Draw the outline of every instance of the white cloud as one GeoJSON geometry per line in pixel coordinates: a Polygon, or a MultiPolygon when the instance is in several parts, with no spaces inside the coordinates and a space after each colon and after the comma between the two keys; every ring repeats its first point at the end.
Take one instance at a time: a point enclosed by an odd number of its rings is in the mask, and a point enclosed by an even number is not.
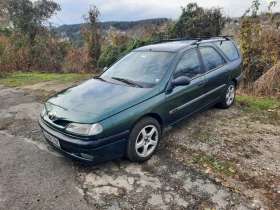
{"type": "MultiPolygon", "coordinates": [[[[82,15],[86,13],[90,6],[91,5],[95,5],[99,10],[101,14],[101,21],[128,21],[152,18],[161,17],[165,17],[174,19],[178,19],[181,13],[180,6],[185,6],[189,3],[194,1],[190,0],[140,0],[101,0],[53,0],[61,5],[62,11],[58,13],[58,17],[68,24],[75,23],[79,23],[83,22],[82,15]]],[[[241,16],[247,8],[251,7],[252,0],[197,0],[197,3],[201,6],[207,8],[218,6],[223,8],[226,15],[235,16],[241,16]]],[[[270,1],[271,0],[261,0],[262,5],[261,10],[264,11],[267,7],[270,1]]],[[[52,21],[59,24],[62,24],[58,19],[54,17],[52,21]]],[[[280,5],[277,5],[274,11],[280,11],[280,5]]]]}

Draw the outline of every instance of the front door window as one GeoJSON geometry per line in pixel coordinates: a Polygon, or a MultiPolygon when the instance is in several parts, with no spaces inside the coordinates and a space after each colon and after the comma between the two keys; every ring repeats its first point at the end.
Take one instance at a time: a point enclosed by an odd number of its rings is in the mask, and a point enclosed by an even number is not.
{"type": "Polygon", "coordinates": [[[179,62],[175,71],[173,75],[173,79],[175,79],[181,76],[186,76],[190,78],[192,78],[200,74],[200,65],[198,56],[196,51],[195,50],[191,50],[193,51],[188,52],[184,55],[182,57],[179,62]]]}

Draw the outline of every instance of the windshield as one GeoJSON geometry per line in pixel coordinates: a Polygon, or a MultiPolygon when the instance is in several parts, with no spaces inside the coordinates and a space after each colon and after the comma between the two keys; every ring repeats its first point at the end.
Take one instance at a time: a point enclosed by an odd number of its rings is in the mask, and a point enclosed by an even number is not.
{"type": "Polygon", "coordinates": [[[127,55],[111,67],[99,77],[107,81],[112,80],[123,83],[127,85],[149,88],[156,86],[160,82],[164,76],[169,66],[175,55],[175,53],[165,52],[132,52],[127,55]]]}

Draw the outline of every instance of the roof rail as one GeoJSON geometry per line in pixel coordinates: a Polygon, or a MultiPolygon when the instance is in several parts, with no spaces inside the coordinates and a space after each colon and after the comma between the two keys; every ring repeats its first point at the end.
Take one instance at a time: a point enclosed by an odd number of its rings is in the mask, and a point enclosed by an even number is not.
{"type": "Polygon", "coordinates": [[[227,40],[229,40],[229,37],[235,37],[231,35],[222,35],[224,36],[220,36],[206,37],[207,36],[203,37],[204,36],[200,37],[191,37],[175,39],[170,39],[154,41],[152,44],[152,45],[157,44],[168,42],[183,41],[190,40],[194,40],[194,42],[190,44],[193,45],[195,45],[204,40],[209,40],[209,42],[214,40],[212,39],[218,39],[223,38],[227,40]]]}
{"type": "Polygon", "coordinates": [[[180,38],[176,39],[173,39],[159,40],[153,42],[152,45],[155,44],[163,43],[168,42],[182,41],[191,40],[200,40],[200,38],[180,38]]]}
{"type": "Polygon", "coordinates": [[[224,39],[229,40],[230,40],[229,37],[235,37],[232,35],[228,36],[218,36],[207,38],[202,39],[198,41],[192,43],[192,45],[196,45],[204,43],[207,43],[215,41],[224,41],[224,39]]]}

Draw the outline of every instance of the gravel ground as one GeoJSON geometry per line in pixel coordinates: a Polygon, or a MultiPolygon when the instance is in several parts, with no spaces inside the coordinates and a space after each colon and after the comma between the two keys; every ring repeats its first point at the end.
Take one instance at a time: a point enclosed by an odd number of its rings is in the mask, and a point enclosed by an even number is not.
{"type": "MultiPolygon", "coordinates": [[[[271,199],[265,195],[268,188],[257,186],[258,180],[254,180],[256,185],[254,189],[250,189],[241,176],[245,169],[251,177],[252,173],[261,173],[265,176],[270,173],[274,182],[279,174],[279,127],[259,121],[252,121],[249,116],[244,116],[237,106],[227,110],[211,109],[196,116],[163,136],[162,143],[158,152],[151,160],[143,164],[135,164],[123,159],[98,166],[87,167],[73,163],[50,149],[43,138],[37,122],[37,116],[41,109],[40,98],[32,94],[27,94],[23,91],[0,86],[0,192],[0,209],[133,209],[255,209],[263,208],[268,209],[274,205],[271,199]],[[235,171],[233,174],[218,173],[205,165],[202,166],[196,162],[196,155],[201,153],[209,155],[220,161],[229,161],[235,171]]],[[[275,183],[273,190],[280,186],[275,183]]]]}

